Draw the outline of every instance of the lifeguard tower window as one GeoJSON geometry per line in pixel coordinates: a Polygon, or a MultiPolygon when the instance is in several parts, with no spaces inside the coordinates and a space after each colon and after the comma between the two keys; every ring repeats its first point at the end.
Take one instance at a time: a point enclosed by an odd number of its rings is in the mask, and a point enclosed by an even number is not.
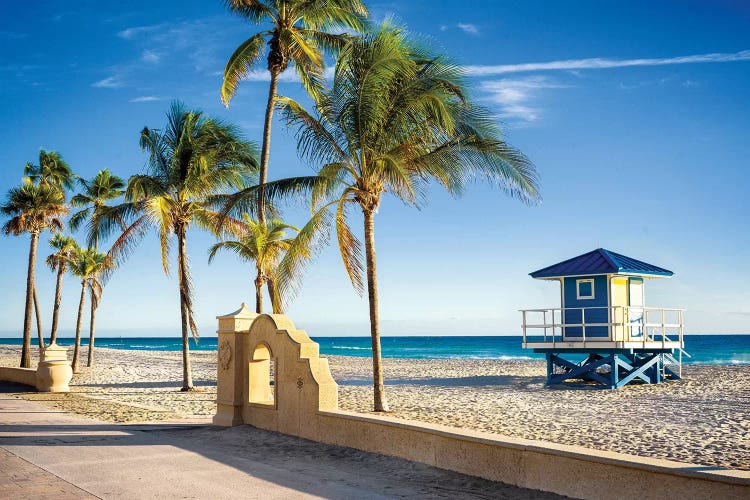
{"type": "Polygon", "coordinates": [[[577,299],[595,299],[594,284],[594,279],[581,279],[576,281],[577,285],[577,299]]]}

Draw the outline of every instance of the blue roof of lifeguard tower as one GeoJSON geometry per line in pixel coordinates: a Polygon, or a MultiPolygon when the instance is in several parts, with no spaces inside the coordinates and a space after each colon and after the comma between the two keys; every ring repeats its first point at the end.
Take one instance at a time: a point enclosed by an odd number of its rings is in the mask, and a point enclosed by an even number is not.
{"type": "Polygon", "coordinates": [[[653,276],[668,277],[674,275],[672,271],[625,256],[605,249],[600,248],[595,250],[530,273],[531,277],[539,279],[586,275],[613,274],[632,274],[644,276],[653,276]]]}

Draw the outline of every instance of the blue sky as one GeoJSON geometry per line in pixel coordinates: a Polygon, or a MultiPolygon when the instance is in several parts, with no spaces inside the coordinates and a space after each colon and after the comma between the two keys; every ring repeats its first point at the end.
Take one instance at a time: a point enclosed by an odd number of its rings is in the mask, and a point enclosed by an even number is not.
{"type": "MultiPolygon", "coordinates": [[[[458,201],[435,188],[421,211],[387,197],[376,220],[380,302],[385,334],[519,334],[520,308],[558,306],[558,286],[528,278],[529,272],[600,246],[674,270],[676,277],[647,283],[647,305],[685,307],[687,333],[749,333],[750,217],[748,162],[750,155],[750,7],[744,1],[576,1],[463,1],[414,0],[407,2],[368,2],[374,20],[393,17],[467,67],[472,96],[496,113],[508,140],[534,160],[542,177],[543,204],[526,207],[485,186],[476,184],[458,201]]],[[[125,178],[142,170],[145,160],[137,145],[142,126],[160,127],[172,98],[239,125],[249,139],[260,141],[267,84],[262,70],[243,83],[228,110],[219,99],[222,67],[234,48],[259,29],[226,12],[219,1],[30,2],[4,1],[0,7],[0,107],[2,119],[0,193],[19,182],[24,162],[37,160],[39,149],[59,151],[79,175],[89,178],[104,167],[125,178]]],[[[162,274],[156,240],[148,237],[106,288],[97,323],[100,334],[178,334],[179,315],[176,277],[162,274]]],[[[312,335],[367,334],[367,303],[351,289],[334,246],[325,249],[305,278],[303,290],[287,313],[312,335]]],[[[196,316],[203,335],[213,335],[216,316],[252,300],[252,269],[227,254],[206,264],[211,236],[193,231],[187,239],[196,288],[196,316]]],[[[0,239],[1,274],[0,331],[21,334],[28,237],[0,239]]],[[[312,173],[313,167],[297,160],[293,133],[275,120],[270,169],[271,178],[312,173]]],[[[46,234],[40,244],[37,275],[45,329],[49,329],[55,278],[42,261],[48,253],[46,234]]],[[[61,328],[68,333],[74,328],[79,285],[71,277],[65,283],[61,328]]],[[[300,86],[290,78],[280,85],[280,93],[301,98],[300,86]]],[[[287,211],[287,220],[302,226],[307,212],[295,205],[287,211]]]]}

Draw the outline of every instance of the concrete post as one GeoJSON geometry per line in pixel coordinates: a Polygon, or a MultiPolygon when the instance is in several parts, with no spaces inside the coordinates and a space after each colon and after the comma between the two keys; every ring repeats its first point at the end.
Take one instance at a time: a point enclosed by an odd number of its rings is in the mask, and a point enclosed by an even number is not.
{"type": "Polygon", "coordinates": [[[217,317],[219,327],[217,331],[218,339],[217,382],[217,412],[213,419],[213,424],[223,426],[233,426],[242,424],[243,392],[242,384],[247,378],[248,353],[244,353],[244,337],[249,333],[250,325],[258,315],[247,308],[244,302],[239,309],[229,314],[217,317]]]}

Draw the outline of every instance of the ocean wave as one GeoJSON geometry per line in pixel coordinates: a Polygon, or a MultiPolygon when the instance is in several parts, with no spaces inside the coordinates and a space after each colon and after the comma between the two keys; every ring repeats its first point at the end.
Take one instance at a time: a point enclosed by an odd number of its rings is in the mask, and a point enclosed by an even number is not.
{"type": "Polygon", "coordinates": [[[338,346],[334,345],[330,347],[332,348],[330,349],[352,350],[372,350],[371,347],[366,347],[346,346],[338,346]]]}
{"type": "Polygon", "coordinates": [[[528,356],[518,356],[502,355],[497,358],[497,359],[502,360],[536,360],[539,358],[535,358],[528,356]]]}
{"type": "Polygon", "coordinates": [[[710,359],[708,360],[702,359],[686,361],[683,358],[683,365],[705,365],[728,366],[750,366],[750,360],[746,359],[710,359]]]}

